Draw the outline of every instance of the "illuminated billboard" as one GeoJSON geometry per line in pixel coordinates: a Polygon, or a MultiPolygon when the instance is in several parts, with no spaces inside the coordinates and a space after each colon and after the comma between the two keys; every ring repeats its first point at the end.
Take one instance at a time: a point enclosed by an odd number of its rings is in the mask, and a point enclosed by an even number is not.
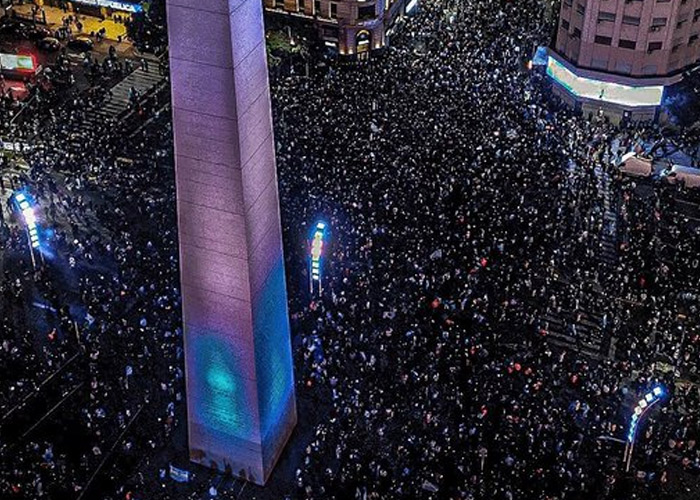
{"type": "Polygon", "coordinates": [[[576,97],[633,107],[654,106],[660,105],[665,87],[661,85],[641,86],[636,87],[577,76],[560,62],[550,56],[547,65],[547,74],[576,97]]]}
{"type": "Polygon", "coordinates": [[[98,7],[110,8],[116,10],[124,11],[133,13],[140,12],[144,9],[141,4],[118,0],[72,0],[78,3],[98,7]]]}
{"type": "Polygon", "coordinates": [[[4,70],[13,71],[19,71],[34,72],[35,68],[33,57],[29,55],[4,54],[0,53],[0,68],[4,70]]]}

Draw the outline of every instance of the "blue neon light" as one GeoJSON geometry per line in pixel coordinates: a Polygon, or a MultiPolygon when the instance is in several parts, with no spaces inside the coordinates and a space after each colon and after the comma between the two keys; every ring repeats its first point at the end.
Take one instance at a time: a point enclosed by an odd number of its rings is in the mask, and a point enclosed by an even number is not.
{"type": "Polygon", "coordinates": [[[648,410],[662,399],[665,394],[665,389],[661,386],[655,386],[650,392],[646,393],[642,399],[640,399],[637,405],[634,409],[633,413],[630,419],[630,425],[627,437],[628,443],[633,443],[635,438],[636,432],[642,416],[648,410]]]}

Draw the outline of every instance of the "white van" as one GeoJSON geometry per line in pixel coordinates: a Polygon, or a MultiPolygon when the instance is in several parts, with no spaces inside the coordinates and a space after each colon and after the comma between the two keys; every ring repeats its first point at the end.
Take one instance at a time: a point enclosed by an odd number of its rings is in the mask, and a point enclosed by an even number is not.
{"type": "Polygon", "coordinates": [[[629,152],[622,156],[616,165],[621,172],[634,177],[648,177],[652,174],[653,168],[653,159],[640,156],[634,152],[629,152]]]}
{"type": "Polygon", "coordinates": [[[680,181],[683,181],[686,187],[693,188],[700,187],[700,169],[678,165],[673,165],[670,167],[665,169],[661,174],[661,178],[666,180],[669,184],[674,184],[680,181]]]}

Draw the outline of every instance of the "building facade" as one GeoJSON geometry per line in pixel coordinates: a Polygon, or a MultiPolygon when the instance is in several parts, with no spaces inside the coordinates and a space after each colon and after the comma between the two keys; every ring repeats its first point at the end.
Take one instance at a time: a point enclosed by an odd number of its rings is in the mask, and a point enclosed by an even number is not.
{"type": "Polygon", "coordinates": [[[284,264],[262,5],[259,0],[167,0],[171,77],[182,301],[186,371],[189,450],[191,461],[261,484],[265,484],[297,421],[284,264]]]}
{"type": "MultiPolygon", "coordinates": [[[[667,86],[679,81],[684,71],[697,64],[700,57],[700,0],[562,0],[552,56],[576,76],[588,80],[621,84],[635,89],[647,86],[667,86]]],[[[621,112],[637,113],[641,119],[649,116],[650,109],[643,110],[635,109],[633,98],[618,107],[621,112]]]]}
{"type": "Polygon", "coordinates": [[[367,58],[372,51],[384,48],[388,43],[389,30],[395,21],[402,16],[413,11],[419,5],[417,0],[263,0],[267,13],[288,15],[301,19],[305,19],[314,24],[320,38],[326,46],[337,51],[340,56],[367,58]]]}

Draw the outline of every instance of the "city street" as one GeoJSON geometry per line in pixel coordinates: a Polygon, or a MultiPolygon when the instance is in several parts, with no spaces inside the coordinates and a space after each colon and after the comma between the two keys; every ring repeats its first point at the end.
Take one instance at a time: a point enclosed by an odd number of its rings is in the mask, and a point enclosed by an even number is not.
{"type": "MultiPolygon", "coordinates": [[[[184,19],[166,39],[166,2],[153,0],[128,41],[123,20],[84,17],[63,23],[68,13],[47,5],[42,13],[27,2],[16,10],[25,20],[0,23],[0,52],[32,55],[43,70],[22,80],[4,79],[0,95],[0,499],[13,500],[697,500],[700,480],[700,188],[693,186],[700,153],[700,129],[662,103],[653,120],[634,120],[617,104],[606,111],[600,92],[582,103],[553,76],[548,55],[540,68],[531,62],[533,52],[573,33],[560,20],[620,31],[623,18],[602,9],[614,3],[628,19],[633,8],[645,37],[662,37],[645,24],[661,8],[672,30],[676,9],[693,13],[697,3],[641,6],[589,0],[558,7],[541,1],[421,0],[409,16],[406,1],[320,4],[335,20],[290,11],[313,33],[333,37],[337,46],[364,43],[367,59],[330,58],[321,39],[304,55],[278,48],[268,78],[260,7],[210,12],[213,3],[169,3],[171,19],[184,19]],[[87,34],[105,27],[105,38],[75,43],[75,33],[52,44],[33,23],[54,32],[66,24],[87,34]],[[297,422],[287,441],[285,414],[293,401],[297,422]],[[140,53],[134,47],[169,45],[172,52],[140,53]],[[401,19],[383,32],[391,4],[401,19]],[[272,472],[264,487],[254,472],[265,465],[272,472]],[[647,166],[649,173],[626,168],[624,160],[647,166]],[[249,32],[238,16],[251,16],[249,32]],[[585,112],[593,100],[601,112],[585,112]]],[[[696,98],[681,85],[665,95],[694,107],[696,98]]],[[[276,3],[272,14],[282,26],[287,16],[276,3]]],[[[625,56],[615,42],[594,44],[625,56]]],[[[676,54],[695,50],[686,41],[676,54]]]]}

